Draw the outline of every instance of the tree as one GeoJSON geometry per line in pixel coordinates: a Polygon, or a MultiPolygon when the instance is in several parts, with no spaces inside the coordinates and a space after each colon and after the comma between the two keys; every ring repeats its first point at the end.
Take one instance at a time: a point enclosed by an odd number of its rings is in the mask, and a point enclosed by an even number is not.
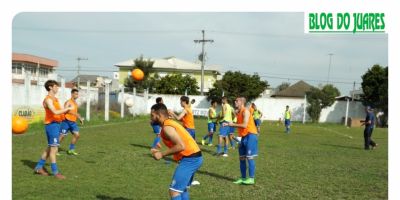
{"type": "Polygon", "coordinates": [[[247,101],[251,101],[259,97],[261,93],[265,91],[269,86],[267,81],[262,81],[257,74],[251,75],[244,74],[238,71],[233,72],[229,71],[223,75],[222,79],[217,81],[213,84],[213,88],[209,90],[208,96],[207,100],[219,100],[223,93],[232,103],[236,97],[241,96],[246,97],[247,101]]]}
{"type": "Polygon", "coordinates": [[[157,80],[155,86],[157,93],[166,94],[185,94],[186,90],[188,95],[198,95],[199,93],[196,79],[188,75],[184,76],[181,75],[183,74],[177,73],[179,74],[168,75],[162,78],[158,81],[157,80]]]}
{"type": "Polygon", "coordinates": [[[290,85],[290,83],[286,82],[281,83],[278,87],[277,85],[277,92],[281,91],[289,87],[290,85]]]}
{"type": "Polygon", "coordinates": [[[385,119],[387,118],[388,114],[388,67],[383,67],[379,65],[375,65],[365,73],[365,74],[361,76],[362,80],[362,87],[363,91],[362,100],[365,105],[369,105],[375,108],[381,109],[384,113],[385,119]]]}
{"type": "Polygon", "coordinates": [[[306,93],[308,105],[306,109],[313,122],[318,122],[320,117],[321,110],[332,105],[335,101],[335,97],[339,96],[340,94],[339,90],[331,84],[327,84],[321,89],[314,87],[310,88],[312,89],[306,93]]]}
{"type": "Polygon", "coordinates": [[[140,81],[136,81],[130,76],[127,77],[124,81],[124,86],[131,89],[135,87],[139,93],[144,91],[144,89],[149,89],[153,88],[155,80],[155,78],[149,77],[149,74],[152,68],[154,61],[149,60],[145,60],[142,54],[140,57],[134,60],[134,65],[131,70],[137,68],[141,69],[144,73],[144,79],[140,81]]]}

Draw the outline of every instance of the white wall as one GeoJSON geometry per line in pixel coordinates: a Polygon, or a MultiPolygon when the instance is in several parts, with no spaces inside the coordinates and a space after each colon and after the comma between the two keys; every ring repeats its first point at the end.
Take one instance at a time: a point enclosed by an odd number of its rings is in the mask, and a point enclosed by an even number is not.
{"type": "MultiPolygon", "coordinates": [[[[303,117],[305,103],[305,99],[289,98],[277,98],[265,97],[254,100],[254,102],[263,114],[262,120],[277,120],[283,117],[286,105],[289,105],[292,115],[292,121],[302,121],[303,117]]],[[[146,114],[150,113],[150,107],[154,104],[157,97],[162,97],[168,109],[171,109],[177,112],[181,112],[180,99],[181,95],[148,94],[147,100],[141,96],[137,96],[133,97],[133,95],[125,93],[124,99],[129,98],[134,98],[134,105],[130,110],[131,113],[138,114],[146,114]]],[[[325,122],[340,123],[345,115],[346,107],[346,101],[337,101],[331,106],[322,110],[320,120],[320,122],[325,122]]],[[[189,95],[189,99],[195,99],[196,101],[192,106],[196,116],[197,115],[207,116],[206,115],[211,102],[208,102],[206,97],[189,95]]],[[[361,118],[365,117],[364,107],[361,102],[350,102],[349,107],[349,117],[361,118]]],[[[306,121],[310,121],[310,117],[306,113],[306,121]]],[[[121,98],[119,94],[119,102],[121,102],[121,98]]]]}

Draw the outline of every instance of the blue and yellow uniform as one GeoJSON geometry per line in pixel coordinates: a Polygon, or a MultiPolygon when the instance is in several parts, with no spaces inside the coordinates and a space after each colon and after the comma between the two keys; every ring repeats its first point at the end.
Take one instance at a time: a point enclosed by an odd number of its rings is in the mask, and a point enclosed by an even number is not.
{"type": "Polygon", "coordinates": [[[284,114],[285,125],[286,129],[286,133],[289,133],[290,132],[291,118],[291,112],[288,110],[286,110],[284,114]]]}
{"type": "Polygon", "coordinates": [[[261,123],[261,112],[257,109],[258,110],[254,110],[253,115],[254,120],[256,127],[260,127],[261,123]]]}
{"type": "Polygon", "coordinates": [[[231,128],[228,126],[223,126],[224,122],[225,123],[233,122],[233,115],[232,117],[233,108],[228,104],[224,104],[222,109],[226,109],[225,110],[223,118],[220,123],[220,137],[225,137],[229,135],[231,128]]]}
{"type": "MultiPolygon", "coordinates": [[[[193,179],[195,172],[199,169],[202,164],[203,160],[200,149],[194,139],[190,136],[185,128],[181,125],[173,120],[168,119],[163,122],[163,127],[168,126],[173,127],[185,145],[185,149],[183,151],[173,154],[173,159],[179,163],[174,173],[172,182],[169,189],[180,193],[186,192],[187,188],[191,183],[193,179]]],[[[173,147],[175,145],[165,134],[163,130],[162,130],[160,135],[164,144],[169,148],[173,147]]]]}

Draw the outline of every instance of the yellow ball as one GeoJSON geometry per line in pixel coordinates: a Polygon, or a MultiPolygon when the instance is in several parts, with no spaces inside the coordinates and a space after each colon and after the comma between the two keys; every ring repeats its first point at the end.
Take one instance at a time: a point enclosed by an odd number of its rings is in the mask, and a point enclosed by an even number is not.
{"type": "Polygon", "coordinates": [[[26,132],[28,128],[28,120],[23,117],[18,116],[14,116],[12,119],[12,130],[13,134],[22,134],[26,132]]]}
{"type": "Polygon", "coordinates": [[[143,80],[144,76],[144,72],[140,69],[136,68],[137,69],[134,69],[131,73],[132,78],[137,81],[139,81],[143,80]]]}

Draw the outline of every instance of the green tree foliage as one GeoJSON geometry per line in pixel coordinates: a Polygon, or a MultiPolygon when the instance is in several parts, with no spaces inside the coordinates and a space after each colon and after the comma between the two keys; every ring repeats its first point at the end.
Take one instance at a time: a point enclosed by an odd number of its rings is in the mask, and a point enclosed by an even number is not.
{"type": "Polygon", "coordinates": [[[158,81],[157,80],[155,86],[157,93],[164,94],[185,94],[186,89],[188,95],[198,95],[199,93],[196,79],[188,75],[184,76],[182,74],[178,73],[179,74],[168,75],[162,78],[158,81]]]}
{"type": "Polygon", "coordinates": [[[339,90],[331,84],[327,84],[321,89],[314,87],[310,88],[312,89],[306,93],[308,105],[306,109],[313,122],[318,122],[319,120],[322,109],[323,109],[332,105],[335,101],[335,97],[339,96],[340,94],[339,90]]]}
{"type": "Polygon", "coordinates": [[[284,82],[280,84],[277,88],[277,92],[281,91],[289,87],[290,85],[290,83],[286,82],[284,82]]]}
{"type": "Polygon", "coordinates": [[[364,104],[372,106],[372,107],[380,109],[384,111],[385,116],[388,116],[388,67],[383,67],[379,65],[375,65],[370,69],[361,77],[363,81],[362,82],[362,87],[364,95],[362,97],[364,104]]]}
{"type": "Polygon", "coordinates": [[[140,57],[134,60],[134,65],[131,70],[137,68],[141,69],[144,73],[144,79],[140,81],[136,81],[130,76],[127,77],[124,81],[124,86],[129,89],[136,87],[137,92],[142,92],[145,90],[143,89],[148,89],[151,91],[152,88],[154,88],[155,82],[157,78],[158,77],[149,77],[149,74],[152,68],[154,62],[149,60],[150,59],[146,60],[141,55],[140,57]]]}
{"type": "Polygon", "coordinates": [[[224,92],[224,96],[227,96],[232,103],[236,97],[241,96],[246,97],[247,101],[251,101],[259,97],[261,93],[265,91],[269,86],[267,81],[262,81],[257,74],[251,75],[244,74],[238,71],[233,72],[229,71],[224,74],[221,80],[216,81],[213,86],[210,90],[208,94],[208,100],[219,100],[224,92]]]}

